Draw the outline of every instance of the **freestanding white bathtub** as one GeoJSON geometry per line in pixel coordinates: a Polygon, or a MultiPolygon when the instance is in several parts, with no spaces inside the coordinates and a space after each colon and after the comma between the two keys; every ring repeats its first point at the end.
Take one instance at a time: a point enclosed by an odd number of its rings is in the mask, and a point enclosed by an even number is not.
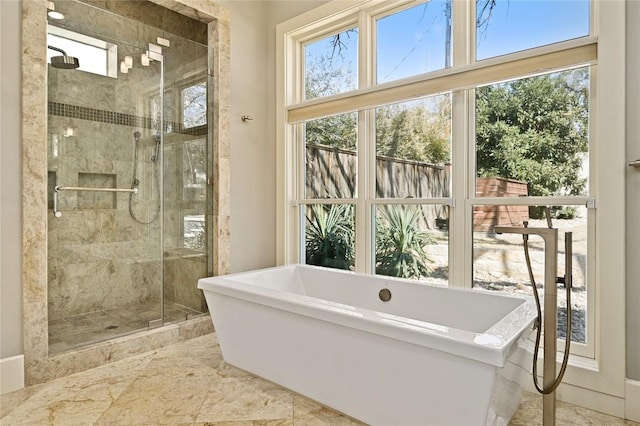
{"type": "Polygon", "coordinates": [[[454,289],[397,279],[301,265],[293,265],[203,279],[197,284],[204,292],[225,361],[283,386],[369,424],[397,426],[506,424],[517,408],[531,362],[530,355],[519,345],[530,335],[536,314],[532,300],[469,290],[454,289]],[[391,299],[385,302],[378,296],[381,289],[390,290],[391,299]]]}

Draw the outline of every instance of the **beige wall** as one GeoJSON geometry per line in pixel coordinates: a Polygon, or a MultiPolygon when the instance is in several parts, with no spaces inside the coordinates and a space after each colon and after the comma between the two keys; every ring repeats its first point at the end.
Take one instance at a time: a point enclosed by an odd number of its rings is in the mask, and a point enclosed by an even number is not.
{"type": "MultiPolygon", "coordinates": [[[[627,231],[626,254],[626,272],[627,290],[626,297],[627,331],[626,339],[627,343],[627,377],[636,380],[640,380],[640,233],[640,169],[629,167],[627,171],[627,190],[626,221],[627,231]]],[[[640,159],[640,122],[638,118],[640,114],[640,82],[638,78],[640,71],[640,51],[637,47],[640,43],[640,1],[627,1],[627,82],[627,122],[627,157],[628,161],[640,159]]]]}
{"type": "Polygon", "coordinates": [[[276,207],[275,168],[276,160],[275,125],[275,25],[321,4],[326,1],[230,1],[217,2],[222,6],[228,8],[231,14],[231,199],[231,267],[233,272],[237,272],[275,265],[276,259],[275,219],[276,207]],[[245,122],[240,119],[244,115],[250,115],[254,120],[245,122]]]}
{"type": "Polygon", "coordinates": [[[0,359],[22,354],[22,317],[21,252],[22,243],[21,210],[21,161],[20,138],[21,119],[20,110],[21,52],[20,45],[21,23],[21,5],[19,1],[0,1],[0,41],[1,45],[0,66],[1,95],[0,102],[0,268],[0,359]]]}

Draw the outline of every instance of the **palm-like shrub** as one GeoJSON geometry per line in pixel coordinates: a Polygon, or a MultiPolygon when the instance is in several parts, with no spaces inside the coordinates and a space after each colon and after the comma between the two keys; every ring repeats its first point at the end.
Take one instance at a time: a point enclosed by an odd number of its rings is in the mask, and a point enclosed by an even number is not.
{"type": "Polygon", "coordinates": [[[306,264],[342,269],[351,269],[354,260],[353,247],[354,242],[353,219],[353,206],[349,205],[315,205],[311,207],[311,214],[307,214],[306,241],[306,264]]]}
{"type": "Polygon", "coordinates": [[[382,216],[376,225],[376,274],[406,278],[417,278],[426,276],[432,271],[428,264],[433,261],[427,257],[425,246],[433,242],[427,232],[420,229],[417,221],[421,211],[415,206],[411,207],[395,206],[391,205],[381,210],[382,216]]]}

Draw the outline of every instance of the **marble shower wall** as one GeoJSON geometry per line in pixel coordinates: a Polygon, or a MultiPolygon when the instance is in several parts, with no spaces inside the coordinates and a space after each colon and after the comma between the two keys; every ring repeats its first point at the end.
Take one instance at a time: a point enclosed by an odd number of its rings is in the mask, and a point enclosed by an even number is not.
{"type": "MultiPolygon", "coordinates": [[[[160,219],[148,224],[137,223],[129,214],[129,193],[62,191],[58,193],[58,209],[63,215],[57,219],[52,214],[52,190],[55,185],[130,188],[133,178],[135,143],[133,133],[139,130],[137,177],[140,181],[139,193],[132,196],[134,215],[143,222],[148,222],[157,214],[160,203],[159,185],[161,170],[160,163],[151,161],[155,146],[154,134],[160,130],[152,111],[153,99],[160,96],[160,63],[154,62],[143,68],[138,60],[147,45],[159,36],[172,39],[165,61],[165,74],[171,85],[165,95],[165,118],[177,132],[182,132],[179,122],[177,97],[183,76],[206,78],[208,52],[206,46],[196,46],[192,41],[170,36],[162,30],[77,2],[58,0],[55,8],[65,14],[64,28],[118,44],[118,62],[126,55],[134,56],[134,67],[126,75],[118,72],[117,79],[76,70],[59,70],[48,65],[48,163],[49,197],[48,232],[48,310],[50,320],[88,312],[159,300],[162,287],[162,240],[160,219]]],[[[206,275],[206,256],[202,253],[185,253],[189,256],[176,256],[172,253],[164,271],[169,280],[164,296],[198,310],[203,306],[202,296],[192,290],[198,277],[206,275]],[[189,271],[186,279],[181,271],[189,271]]],[[[124,15],[154,17],[158,26],[167,25],[178,32],[199,40],[207,35],[207,26],[151,3],[119,1],[115,2],[90,2],[106,9],[119,9],[124,15]]],[[[183,194],[170,184],[180,181],[182,171],[175,167],[167,177],[165,236],[170,243],[164,247],[179,247],[182,216],[180,209],[196,207],[178,201],[183,194]]],[[[207,137],[206,127],[203,135],[180,134],[174,138],[174,152],[183,141],[207,137]]]]}

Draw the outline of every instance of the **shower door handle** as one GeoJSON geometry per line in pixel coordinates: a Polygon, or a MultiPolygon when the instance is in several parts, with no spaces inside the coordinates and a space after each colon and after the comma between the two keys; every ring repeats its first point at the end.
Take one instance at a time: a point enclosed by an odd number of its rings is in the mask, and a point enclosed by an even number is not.
{"type": "Polygon", "coordinates": [[[58,191],[56,188],[53,192],[53,213],[54,217],[59,218],[63,215],[62,214],[60,211],[59,212],[57,207],[58,201],[58,191]]]}

